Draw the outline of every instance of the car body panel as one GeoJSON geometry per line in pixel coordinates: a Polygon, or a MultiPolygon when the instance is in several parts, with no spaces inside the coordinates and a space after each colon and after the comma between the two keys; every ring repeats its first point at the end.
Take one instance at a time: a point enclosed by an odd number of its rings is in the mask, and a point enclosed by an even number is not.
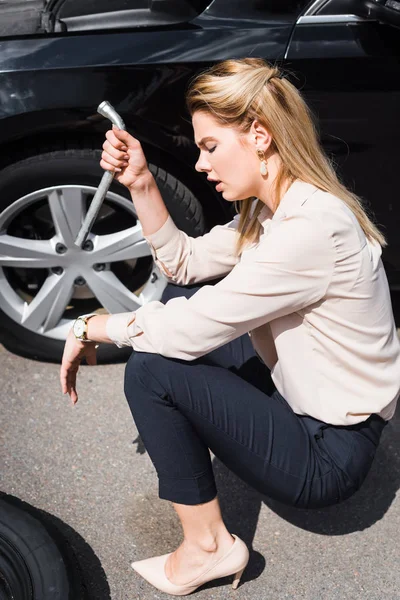
{"type": "Polygon", "coordinates": [[[390,243],[384,254],[392,278],[400,277],[398,234],[399,209],[395,201],[394,175],[398,158],[397,146],[400,130],[400,58],[398,30],[375,22],[355,21],[296,23],[302,3],[267,2],[236,0],[215,0],[190,22],[175,26],[142,28],[117,31],[86,31],[0,39],[0,168],[20,146],[40,145],[41,141],[94,136],[99,139],[109,125],[96,112],[98,104],[105,99],[109,100],[122,116],[131,132],[139,138],[150,152],[157,151],[176,168],[188,186],[190,178],[197,190],[203,190],[202,202],[215,208],[214,222],[223,222],[233,210],[193,169],[198,150],[193,142],[190,120],[185,110],[185,91],[191,78],[203,67],[231,57],[259,56],[287,68],[289,78],[301,89],[318,118],[323,146],[338,165],[347,184],[369,202],[390,243]]]}
{"type": "MultiPolygon", "coordinates": [[[[111,102],[124,119],[130,129],[142,142],[158,149],[171,157],[186,170],[183,179],[193,173],[193,166],[197,156],[190,120],[185,110],[185,91],[190,79],[203,66],[227,57],[235,50],[235,55],[245,57],[256,48],[273,61],[283,59],[293,26],[293,21],[249,19],[216,26],[206,10],[203,22],[173,29],[70,35],[37,36],[26,39],[0,39],[0,147],[23,140],[31,140],[40,133],[54,136],[104,132],[107,124],[96,112],[98,105],[105,99],[111,102]]],[[[224,222],[231,213],[231,208],[204,182],[204,189],[219,209],[216,213],[216,222],[224,222]]]]}
{"type": "Polygon", "coordinates": [[[286,67],[298,73],[301,90],[318,119],[322,142],[329,155],[333,157],[346,184],[368,203],[390,244],[383,253],[392,277],[395,270],[400,270],[399,209],[395,187],[395,174],[399,163],[400,113],[400,31],[387,25],[366,21],[357,23],[335,23],[316,26],[312,24],[296,27],[286,57],[286,67]]]}

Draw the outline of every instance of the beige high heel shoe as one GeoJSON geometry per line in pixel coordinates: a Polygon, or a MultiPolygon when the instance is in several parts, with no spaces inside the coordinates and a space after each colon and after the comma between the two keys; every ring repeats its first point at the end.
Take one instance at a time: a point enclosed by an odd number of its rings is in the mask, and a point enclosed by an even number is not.
{"type": "Polygon", "coordinates": [[[171,595],[188,595],[204,584],[212,580],[232,575],[234,575],[232,586],[233,589],[237,589],[240,579],[249,559],[249,552],[245,543],[237,535],[231,534],[235,539],[234,543],[226,554],[216,563],[195,579],[184,585],[175,585],[168,579],[165,573],[165,566],[167,559],[171,553],[131,563],[132,568],[151,584],[161,591],[171,595]]]}

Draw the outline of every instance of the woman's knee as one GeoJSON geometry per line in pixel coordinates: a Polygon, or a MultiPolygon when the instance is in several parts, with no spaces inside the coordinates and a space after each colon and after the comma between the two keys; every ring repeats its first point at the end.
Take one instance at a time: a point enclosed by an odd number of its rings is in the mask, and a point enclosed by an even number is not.
{"type": "Polygon", "coordinates": [[[145,368],[148,361],[148,353],[133,351],[127,362],[125,367],[124,380],[124,391],[127,398],[131,395],[133,390],[139,385],[143,385],[143,373],[145,368]]]}
{"type": "Polygon", "coordinates": [[[126,370],[130,373],[135,373],[142,370],[142,369],[158,363],[165,357],[155,353],[143,352],[133,350],[133,351],[126,364],[126,370]]]}
{"type": "Polygon", "coordinates": [[[133,351],[126,364],[125,369],[125,379],[132,379],[142,374],[144,369],[148,369],[152,362],[155,362],[155,357],[158,355],[144,352],[133,351]]]}
{"type": "Polygon", "coordinates": [[[166,370],[166,364],[167,359],[159,354],[133,351],[132,354],[126,364],[124,378],[124,391],[127,398],[134,397],[139,387],[143,390],[147,390],[151,393],[152,389],[157,393],[162,393],[162,388],[160,384],[160,374],[166,370]]]}

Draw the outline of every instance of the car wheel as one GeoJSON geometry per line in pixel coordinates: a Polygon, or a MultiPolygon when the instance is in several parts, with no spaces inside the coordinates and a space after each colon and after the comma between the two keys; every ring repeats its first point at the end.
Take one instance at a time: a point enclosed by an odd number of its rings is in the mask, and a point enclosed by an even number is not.
{"type": "MultiPolygon", "coordinates": [[[[77,248],[73,243],[102,176],[99,164],[101,151],[88,149],[71,149],[48,152],[20,161],[0,171],[0,306],[1,340],[7,349],[25,357],[54,362],[61,360],[65,339],[76,317],[89,312],[110,313],[133,311],[149,301],[159,300],[168,281],[155,265],[148,245],[145,240],[128,190],[116,182],[112,184],[83,249],[77,248]]],[[[193,237],[201,235],[206,231],[202,206],[186,186],[162,169],[150,164],[150,168],[154,175],[166,205],[177,226],[193,237]]],[[[98,363],[126,360],[131,349],[118,349],[115,345],[102,344],[98,352],[98,363]]]]}
{"type": "Polygon", "coordinates": [[[26,511],[0,498],[0,599],[5,600],[72,600],[83,600],[85,595],[80,576],[77,569],[71,570],[68,559],[61,552],[58,544],[41,522],[26,511]]]}

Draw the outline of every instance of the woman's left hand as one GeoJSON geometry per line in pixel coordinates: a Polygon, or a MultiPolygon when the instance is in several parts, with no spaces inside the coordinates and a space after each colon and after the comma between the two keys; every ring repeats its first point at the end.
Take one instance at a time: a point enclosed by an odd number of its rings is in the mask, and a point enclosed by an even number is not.
{"type": "Polygon", "coordinates": [[[81,342],[75,338],[72,328],[67,337],[64,349],[60,373],[60,381],[63,394],[68,393],[74,405],[78,400],[78,396],[76,390],[76,378],[82,358],[86,359],[88,365],[97,365],[96,350],[97,345],[96,342],[81,342]]]}

